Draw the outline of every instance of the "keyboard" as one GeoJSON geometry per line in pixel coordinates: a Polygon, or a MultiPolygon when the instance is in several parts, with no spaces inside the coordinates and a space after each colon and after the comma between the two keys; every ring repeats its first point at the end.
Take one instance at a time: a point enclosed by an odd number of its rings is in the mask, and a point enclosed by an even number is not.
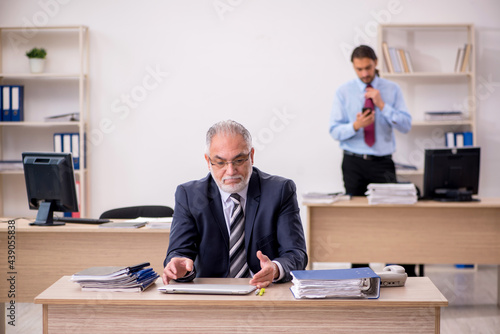
{"type": "Polygon", "coordinates": [[[110,220],[108,219],[85,218],[68,217],[53,217],[53,220],[59,222],[71,223],[90,224],[100,224],[110,222],[110,220]]]}

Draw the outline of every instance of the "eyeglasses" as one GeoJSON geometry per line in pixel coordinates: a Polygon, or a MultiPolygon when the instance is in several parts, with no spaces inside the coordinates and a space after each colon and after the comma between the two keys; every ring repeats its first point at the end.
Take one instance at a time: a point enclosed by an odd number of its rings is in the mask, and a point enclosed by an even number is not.
{"type": "Polygon", "coordinates": [[[250,154],[249,152],[248,154],[244,155],[247,157],[243,158],[239,158],[231,161],[217,161],[213,162],[209,156],[209,160],[211,164],[211,165],[219,169],[221,169],[225,168],[230,164],[234,165],[233,166],[233,167],[237,167],[242,166],[245,162],[249,160],[250,154]]]}

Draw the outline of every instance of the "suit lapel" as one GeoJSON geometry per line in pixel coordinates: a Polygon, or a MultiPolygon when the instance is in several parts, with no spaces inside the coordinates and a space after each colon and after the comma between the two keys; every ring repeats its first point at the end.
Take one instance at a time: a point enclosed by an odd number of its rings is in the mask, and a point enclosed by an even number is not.
{"type": "Polygon", "coordinates": [[[211,176],[209,176],[208,193],[208,198],[210,210],[212,214],[213,220],[220,230],[224,240],[224,244],[229,248],[229,237],[223,211],[220,194],[217,186],[215,182],[211,176]]]}
{"type": "Polygon", "coordinates": [[[249,184],[247,195],[247,201],[245,211],[245,246],[247,250],[250,241],[255,222],[256,215],[260,202],[261,191],[260,186],[260,178],[256,169],[254,168],[250,179],[249,184]]]}

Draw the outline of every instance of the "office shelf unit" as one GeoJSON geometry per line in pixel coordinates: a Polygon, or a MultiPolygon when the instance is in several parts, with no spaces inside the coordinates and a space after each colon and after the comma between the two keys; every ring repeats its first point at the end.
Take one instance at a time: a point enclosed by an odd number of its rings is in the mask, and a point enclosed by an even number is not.
{"type": "MultiPolygon", "coordinates": [[[[88,215],[88,196],[89,174],[86,161],[89,151],[85,144],[85,134],[87,130],[89,118],[89,37],[88,28],[84,26],[68,26],[54,27],[47,26],[43,27],[0,27],[0,85],[24,85],[24,122],[0,122],[0,160],[21,160],[21,153],[27,151],[54,151],[53,142],[54,133],[69,132],[79,134],[80,169],[75,171],[76,180],[79,181],[79,198],[81,217],[88,215]],[[34,47],[44,48],[47,52],[45,72],[37,74],[30,73],[28,59],[24,53],[34,47]],[[80,113],[77,121],[54,122],[45,120],[48,117],[67,113],[80,113]]],[[[23,173],[22,169],[12,171],[0,171],[0,216],[29,215],[34,216],[36,212],[29,212],[23,173]]]]}
{"type": "Polygon", "coordinates": [[[417,185],[423,180],[424,149],[429,148],[445,147],[445,132],[456,132],[471,131],[473,135],[473,143],[477,146],[476,118],[475,53],[474,28],[473,24],[385,24],[379,26],[377,51],[379,62],[380,76],[398,83],[402,89],[406,103],[413,119],[411,133],[404,135],[396,132],[397,150],[394,156],[396,162],[417,166],[417,171],[398,171],[398,179],[414,181],[417,185]],[[391,73],[384,58],[383,42],[389,47],[406,50],[410,55],[413,71],[409,73],[391,73]],[[465,117],[461,120],[453,121],[427,121],[424,116],[426,111],[451,111],[454,110],[462,111],[465,117]],[[464,48],[465,44],[471,44],[469,63],[464,72],[455,70],[458,48],[464,48]]]}

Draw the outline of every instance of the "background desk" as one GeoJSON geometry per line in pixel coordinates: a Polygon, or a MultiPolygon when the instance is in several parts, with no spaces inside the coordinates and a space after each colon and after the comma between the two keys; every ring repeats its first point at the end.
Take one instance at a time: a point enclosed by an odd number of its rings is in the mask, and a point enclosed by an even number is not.
{"type": "MultiPolygon", "coordinates": [[[[309,262],[343,262],[366,263],[370,262],[442,264],[447,263],[495,264],[500,266],[500,198],[482,198],[480,202],[466,202],[458,203],[427,201],[418,202],[414,205],[369,205],[366,197],[355,197],[350,201],[343,201],[330,204],[307,204],[307,223],[306,232],[308,244],[309,262]]],[[[499,280],[499,302],[500,306],[500,278],[499,280]]]]}
{"type": "MultiPolygon", "coordinates": [[[[161,294],[154,286],[142,293],[123,293],[81,292],[79,285],[69,281],[69,277],[63,277],[52,286],[36,297],[35,303],[43,304],[44,318],[44,333],[58,333],[71,328],[71,334],[88,333],[98,334],[121,333],[163,333],[167,330],[171,332],[198,333],[269,333],[273,332],[288,333],[330,333],[334,332],[353,333],[439,333],[440,325],[440,307],[448,306],[448,302],[428,278],[409,278],[405,287],[397,288],[383,288],[380,298],[376,300],[346,299],[298,300],[294,299],[289,289],[292,283],[276,284],[268,288],[263,296],[252,294],[240,296],[186,295],[161,294]]],[[[229,279],[197,279],[202,283],[224,283],[246,284],[249,279],[229,279]]],[[[162,284],[160,279],[156,284],[162,284]]]]}
{"type": "Polygon", "coordinates": [[[16,302],[28,302],[32,303],[35,297],[55,282],[63,275],[71,275],[83,269],[93,266],[126,266],[148,261],[157,273],[161,274],[169,240],[169,230],[144,228],[132,229],[99,228],[98,225],[76,224],[69,224],[51,227],[29,226],[29,220],[16,220],[15,239],[15,270],[9,270],[7,260],[7,223],[0,223],[0,258],[0,268],[2,275],[0,282],[0,302],[8,301],[8,283],[5,277],[7,272],[16,272],[16,302]]]}

